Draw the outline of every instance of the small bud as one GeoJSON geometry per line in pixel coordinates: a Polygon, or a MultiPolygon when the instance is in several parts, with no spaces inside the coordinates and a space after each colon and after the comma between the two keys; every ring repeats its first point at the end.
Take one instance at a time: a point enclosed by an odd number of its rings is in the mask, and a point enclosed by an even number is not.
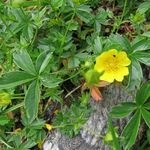
{"type": "Polygon", "coordinates": [[[91,62],[87,61],[86,61],[84,65],[87,69],[88,68],[91,66],[91,62]]]}
{"type": "Polygon", "coordinates": [[[96,71],[92,69],[90,70],[85,73],[86,85],[89,86],[97,85],[99,82],[100,73],[99,73],[96,71]]]}
{"type": "Polygon", "coordinates": [[[10,104],[11,102],[11,97],[9,93],[1,91],[0,94],[0,106],[5,106],[10,104]]]}

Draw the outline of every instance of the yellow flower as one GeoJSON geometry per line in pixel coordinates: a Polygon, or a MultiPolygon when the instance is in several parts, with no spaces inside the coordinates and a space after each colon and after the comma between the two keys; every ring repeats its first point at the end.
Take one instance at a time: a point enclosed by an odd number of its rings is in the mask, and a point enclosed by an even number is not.
{"type": "Polygon", "coordinates": [[[53,126],[49,124],[46,123],[45,126],[49,131],[53,129],[53,126]]]}
{"type": "Polygon", "coordinates": [[[115,80],[119,81],[120,82],[125,78],[123,77],[129,74],[129,70],[127,66],[129,66],[131,62],[129,58],[127,56],[126,52],[122,51],[118,51],[115,49],[111,49],[111,50],[104,52],[99,56],[96,59],[96,63],[94,67],[95,70],[99,72],[103,72],[104,73],[100,76],[100,80],[103,80],[111,83],[115,80]]]}

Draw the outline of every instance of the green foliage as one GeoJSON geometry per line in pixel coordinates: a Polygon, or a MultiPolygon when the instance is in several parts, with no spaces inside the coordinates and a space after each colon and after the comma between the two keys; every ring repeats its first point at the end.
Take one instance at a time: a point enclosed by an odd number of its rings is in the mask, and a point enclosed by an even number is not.
{"type": "Polygon", "coordinates": [[[137,110],[130,121],[128,123],[124,129],[122,133],[122,135],[125,139],[124,146],[125,144],[125,149],[130,149],[131,147],[135,142],[139,127],[140,126],[141,116],[140,110],[137,110]],[[131,131],[132,129],[132,133],[131,131]]]}
{"type": "Polygon", "coordinates": [[[111,113],[112,117],[120,118],[128,116],[130,113],[131,115],[131,111],[132,113],[136,108],[136,107],[135,103],[127,102],[123,103],[122,103],[112,108],[112,109],[111,113]]]}
{"type": "MultiPolygon", "coordinates": [[[[112,117],[118,118],[133,115],[129,123],[124,130],[122,136],[126,139],[124,142],[127,148],[131,147],[134,143],[140,123],[142,117],[147,125],[150,126],[149,118],[150,102],[147,100],[149,96],[149,81],[140,88],[141,83],[143,80],[143,64],[150,67],[150,37],[149,26],[147,21],[149,16],[149,2],[145,1],[141,2],[136,0],[130,2],[126,0],[119,0],[115,1],[109,0],[49,0],[8,0],[6,1],[0,1],[0,94],[0,140],[3,149],[13,149],[20,150],[33,148],[37,144],[42,143],[45,135],[44,124],[51,120],[44,119],[46,110],[53,105],[52,101],[61,106],[61,109],[56,116],[55,122],[53,115],[49,114],[48,118],[52,117],[52,120],[60,130],[62,132],[70,136],[78,134],[80,129],[86,121],[90,112],[88,104],[90,99],[89,94],[84,94],[77,87],[77,95],[83,95],[79,98],[80,102],[73,102],[76,95],[76,87],[83,85],[85,79],[89,87],[90,86],[98,84],[100,74],[93,71],[93,66],[95,62],[95,58],[105,51],[110,49],[125,50],[131,61],[129,76],[125,78],[124,84],[128,90],[132,90],[139,89],[136,95],[136,102],[124,103],[119,105],[112,109],[112,117]],[[136,124],[132,134],[129,130],[133,127],[134,120],[136,124]],[[17,126],[21,127],[21,131],[16,133],[17,126]],[[64,97],[69,93],[69,102],[64,97]]],[[[109,144],[115,149],[119,149],[118,143],[122,144],[119,140],[116,129],[113,128],[112,121],[110,119],[108,132],[111,136],[112,140],[109,144]]],[[[147,139],[150,138],[148,133],[147,139]]]]}
{"type": "Polygon", "coordinates": [[[90,109],[88,105],[87,107],[87,102],[85,101],[89,100],[89,96],[88,98],[87,95],[84,95],[80,98],[81,102],[82,103],[73,103],[70,107],[70,108],[65,107],[61,112],[58,112],[57,116],[54,121],[55,128],[59,128],[62,133],[67,135],[71,137],[78,134],[80,132],[80,128],[82,127],[88,118],[90,111],[90,109]]]}
{"type": "Polygon", "coordinates": [[[13,54],[15,64],[21,69],[29,73],[30,74],[36,75],[37,74],[35,68],[31,59],[28,53],[24,50],[14,53],[14,56],[13,54]]]}
{"type": "Polygon", "coordinates": [[[30,122],[32,122],[35,118],[36,117],[37,117],[38,110],[38,106],[40,99],[40,90],[38,81],[33,81],[30,85],[26,94],[25,99],[25,107],[27,115],[27,118],[28,116],[30,122]]]}
{"type": "MultiPolygon", "coordinates": [[[[112,141],[111,139],[112,145],[112,147],[117,150],[121,150],[120,144],[119,143],[118,136],[115,129],[112,124],[112,119],[110,116],[109,119],[108,126],[109,124],[108,131],[109,134],[109,131],[112,137],[112,141]]],[[[105,140],[107,135],[107,133],[104,139],[105,140]]]]}
{"type": "Polygon", "coordinates": [[[5,89],[12,88],[21,84],[27,83],[28,82],[34,79],[36,77],[23,71],[13,71],[8,73],[7,73],[3,75],[0,79],[0,89],[5,89]]]}
{"type": "Polygon", "coordinates": [[[150,90],[150,81],[147,82],[141,86],[139,90],[137,91],[135,99],[135,102],[130,103],[128,102],[122,103],[112,108],[111,115],[112,117],[119,118],[127,116],[132,113],[133,116],[132,117],[124,129],[122,133],[122,137],[124,137],[123,144],[125,149],[130,149],[135,142],[138,132],[140,126],[141,118],[142,117],[147,125],[149,127],[150,127],[150,123],[149,116],[150,118],[150,113],[148,110],[150,109],[150,105],[149,104],[148,99],[150,96],[149,92],[150,90]]]}
{"type": "Polygon", "coordinates": [[[29,127],[27,123],[26,122],[24,117],[23,119],[23,123],[26,127],[22,130],[19,130],[15,132],[11,135],[7,136],[9,137],[4,136],[0,141],[1,141],[6,144],[7,148],[5,149],[9,150],[13,148],[13,149],[18,150],[25,149],[23,150],[29,149],[33,147],[38,143],[39,143],[39,144],[43,142],[43,140],[46,135],[45,136],[45,131],[43,130],[41,130],[44,125],[44,122],[41,120],[36,121],[31,124],[30,125],[29,127]]]}
{"type": "Polygon", "coordinates": [[[0,126],[3,126],[9,123],[10,120],[9,119],[7,115],[1,115],[0,118],[0,126]]]}
{"type": "Polygon", "coordinates": [[[88,70],[85,75],[86,83],[88,87],[89,85],[89,87],[94,85],[98,85],[99,83],[100,73],[96,72],[98,71],[92,70],[88,70]]]}

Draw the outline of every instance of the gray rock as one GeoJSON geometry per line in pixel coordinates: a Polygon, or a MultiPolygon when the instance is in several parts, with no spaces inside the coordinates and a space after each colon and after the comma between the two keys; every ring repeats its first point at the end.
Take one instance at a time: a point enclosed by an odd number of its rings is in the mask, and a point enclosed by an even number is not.
{"type": "MultiPolygon", "coordinates": [[[[104,99],[102,102],[95,102],[95,101],[91,99],[91,106],[94,110],[92,114],[90,116],[88,120],[81,130],[80,135],[77,136],[71,139],[65,136],[60,134],[59,131],[56,130],[50,133],[46,141],[43,146],[43,150],[110,150],[110,148],[106,145],[104,145],[102,139],[101,140],[101,135],[105,135],[107,127],[108,118],[108,114],[113,106],[122,102],[130,101],[133,100],[131,93],[128,93],[125,89],[125,88],[118,84],[113,84],[104,89],[103,93],[102,91],[104,99]]],[[[119,126],[120,133],[121,131],[126,124],[128,120],[128,118],[124,119],[118,119],[113,122],[115,126],[119,126]]]]}

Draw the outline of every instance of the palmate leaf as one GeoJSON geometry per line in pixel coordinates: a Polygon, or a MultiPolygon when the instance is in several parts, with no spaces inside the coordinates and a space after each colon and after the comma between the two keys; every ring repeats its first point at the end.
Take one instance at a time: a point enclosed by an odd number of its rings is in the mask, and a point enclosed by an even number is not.
{"type": "Polygon", "coordinates": [[[50,88],[55,88],[56,87],[61,83],[62,83],[63,80],[60,78],[56,76],[52,75],[48,76],[49,75],[42,75],[44,76],[40,76],[41,84],[42,82],[43,86],[50,88]]]}
{"type": "Polygon", "coordinates": [[[148,127],[150,128],[150,112],[146,110],[143,108],[141,109],[142,115],[148,127]]]}
{"type": "Polygon", "coordinates": [[[150,96],[150,81],[147,82],[141,86],[141,87],[137,92],[136,97],[136,101],[137,105],[143,105],[150,96]]]}
{"type": "Polygon", "coordinates": [[[111,142],[113,142],[113,146],[115,150],[121,150],[120,144],[118,138],[117,139],[117,134],[114,127],[113,128],[112,119],[110,115],[109,118],[108,123],[110,132],[112,136],[113,141],[111,142]]]}
{"type": "Polygon", "coordinates": [[[94,49],[95,54],[100,54],[102,51],[102,41],[100,37],[98,35],[94,41],[93,49],[94,49]]]}
{"type": "Polygon", "coordinates": [[[2,126],[8,124],[10,120],[7,115],[0,115],[0,126],[2,126]]]}
{"type": "Polygon", "coordinates": [[[36,77],[23,71],[12,71],[14,72],[10,72],[3,75],[0,79],[0,89],[7,89],[12,88],[19,85],[26,83],[33,80],[33,79],[36,77]]]}
{"type": "Polygon", "coordinates": [[[30,57],[30,56],[26,50],[22,50],[13,54],[15,64],[20,68],[25,71],[31,74],[35,75],[36,73],[36,71],[32,61],[30,57]]]}
{"type": "Polygon", "coordinates": [[[33,123],[31,122],[37,117],[38,111],[38,107],[40,99],[40,92],[39,81],[36,80],[31,83],[25,96],[25,108],[27,116],[28,120],[29,118],[29,123],[33,123]]]}
{"type": "Polygon", "coordinates": [[[148,102],[144,104],[143,107],[144,108],[148,110],[150,110],[150,102],[148,102]]]}
{"type": "Polygon", "coordinates": [[[132,58],[131,62],[132,60],[132,65],[130,67],[129,81],[128,86],[129,89],[134,89],[135,87],[139,87],[141,83],[142,77],[143,79],[143,74],[142,69],[140,64],[136,59],[132,58]]]}
{"type": "Polygon", "coordinates": [[[150,66],[150,53],[148,52],[136,51],[138,52],[133,53],[134,57],[140,62],[148,66],[150,66]]]}
{"type": "Polygon", "coordinates": [[[65,0],[51,0],[50,3],[51,7],[55,10],[59,8],[63,5],[64,1],[65,0]]]}
{"type": "Polygon", "coordinates": [[[140,124],[141,119],[141,115],[140,110],[137,110],[136,112],[129,122],[124,129],[122,133],[122,135],[125,139],[124,143],[125,147],[125,150],[126,150],[130,149],[135,142],[137,135],[140,124]]]}
{"type": "Polygon", "coordinates": [[[133,51],[142,51],[149,50],[150,48],[150,40],[144,39],[142,40],[141,40],[135,43],[132,47],[133,51]]]}
{"type": "Polygon", "coordinates": [[[146,2],[144,2],[140,4],[137,11],[141,12],[139,13],[144,13],[149,10],[150,6],[150,2],[148,1],[146,2]]]}
{"type": "Polygon", "coordinates": [[[89,23],[92,18],[91,9],[88,5],[81,5],[76,8],[75,9],[77,10],[76,14],[80,19],[86,23],[89,23]]]}
{"type": "Polygon", "coordinates": [[[109,38],[113,45],[114,44],[121,45],[119,46],[123,49],[121,50],[125,50],[127,53],[131,53],[132,52],[132,48],[127,38],[122,36],[118,34],[114,35],[111,35],[110,38],[109,38]]]}
{"type": "Polygon", "coordinates": [[[50,61],[51,57],[52,57],[52,53],[47,51],[44,51],[44,52],[40,54],[36,61],[36,68],[40,75],[42,73],[47,66],[50,61]]]}
{"type": "Polygon", "coordinates": [[[119,118],[128,116],[128,115],[136,109],[136,107],[135,103],[129,102],[126,102],[122,103],[112,108],[111,114],[113,118],[119,118]]]}
{"type": "Polygon", "coordinates": [[[150,129],[148,129],[147,132],[147,136],[148,144],[150,144],[150,129]]]}

